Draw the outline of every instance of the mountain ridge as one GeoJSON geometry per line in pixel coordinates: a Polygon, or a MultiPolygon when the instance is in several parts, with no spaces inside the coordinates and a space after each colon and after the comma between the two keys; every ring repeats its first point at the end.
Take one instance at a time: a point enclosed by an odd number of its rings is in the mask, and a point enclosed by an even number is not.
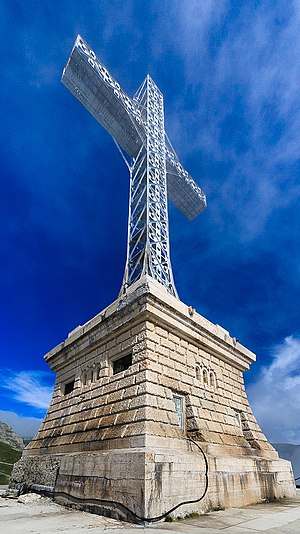
{"type": "Polygon", "coordinates": [[[24,448],[24,443],[22,438],[15,432],[13,430],[10,426],[5,423],[0,421],[0,442],[8,445],[14,449],[14,450],[18,450],[22,451],[24,448]]]}
{"type": "Polygon", "coordinates": [[[13,465],[21,457],[22,451],[24,448],[24,443],[21,437],[17,433],[13,431],[11,427],[4,422],[0,422],[0,484],[8,484],[13,465]]]}

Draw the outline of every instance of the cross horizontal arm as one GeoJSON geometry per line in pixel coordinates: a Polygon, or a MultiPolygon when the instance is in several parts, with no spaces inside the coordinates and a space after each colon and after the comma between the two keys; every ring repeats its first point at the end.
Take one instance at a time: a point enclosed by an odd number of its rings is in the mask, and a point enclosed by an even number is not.
{"type": "MultiPolygon", "coordinates": [[[[78,35],[62,76],[62,82],[106,130],[110,133],[117,143],[131,158],[135,158],[139,150],[146,142],[148,127],[143,117],[144,113],[138,97],[143,90],[145,82],[141,86],[132,100],[121,88],[120,85],[98,59],[93,51],[80,35],[78,35]]],[[[166,165],[168,196],[176,206],[188,219],[192,220],[206,208],[206,198],[204,193],[181,164],[171,144],[166,135],[166,165]]]]}
{"type": "Polygon", "coordinates": [[[180,211],[191,221],[206,209],[206,195],[199,186],[182,166],[173,148],[167,139],[166,148],[166,160],[167,182],[168,196],[180,211]]]}
{"type": "Polygon", "coordinates": [[[100,63],[95,54],[84,40],[78,35],[62,76],[62,82],[86,108],[103,127],[111,134],[119,145],[132,157],[136,154],[142,144],[142,140],[138,130],[141,123],[140,111],[136,107],[128,95],[121,89],[119,84],[110,74],[103,64],[100,63]]]}

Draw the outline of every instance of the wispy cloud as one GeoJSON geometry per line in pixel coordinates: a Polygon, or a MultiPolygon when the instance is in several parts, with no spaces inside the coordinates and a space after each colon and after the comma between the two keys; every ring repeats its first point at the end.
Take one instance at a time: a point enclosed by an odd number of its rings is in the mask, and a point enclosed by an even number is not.
{"type": "Polygon", "coordinates": [[[273,359],[270,365],[263,368],[256,382],[247,387],[248,396],[255,415],[264,432],[272,442],[287,442],[296,444],[300,444],[300,405],[299,401],[300,381],[300,337],[292,336],[288,336],[281,344],[276,346],[273,350],[273,359]]]}
{"type": "Polygon", "coordinates": [[[15,371],[4,369],[6,370],[2,370],[2,380],[1,387],[10,392],[10,396],[16,401],[26,404],[39,410],[45,410],[49,405],[54,387],[49,385],[49,374],[41,371],[15,371]]]}
{"type": "MultiPolygon", "coordinates": [[[[237,241],[250,243],[263,233],[274,211],[290,204],[300,193],[291,168],[299,160],[299,141],[300,115],[299,96],[300,68],[297,54],[300,44],[299,24],[300,20],[300,2],[290,2],[283,13],[281,2],[267,3],[262,2],[253,9],[252,5],[242,3],[234,9],[231,2],[205,2],[205,9],[197,2],[182,3],[174,9],[165,30],[167,38],[161,45],[162,50],[166,45],[179,59],[178,87],[185,86],[186,92],[178,91],[177,110],[172,109],[170,136],[184,158],[191,157],[194,174],[209,194],[209,211],[219,224],[220,218],[227,229],[234,224],[237,229],[237,241]],[[207,159],[220,165],[217,175],[211,164],[206,171],[202,165],[207,159]]],[[[224,249],[227,245],[227,240],[223,240],[224,249]]]]}

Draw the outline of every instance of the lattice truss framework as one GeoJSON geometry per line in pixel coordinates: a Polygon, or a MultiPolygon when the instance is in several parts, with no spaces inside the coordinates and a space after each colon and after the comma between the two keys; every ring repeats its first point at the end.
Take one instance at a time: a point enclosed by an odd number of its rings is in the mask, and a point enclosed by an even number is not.
{"type": "Polygon", "coordinates": [[[130,195],[127,264],[125,274],[125,283],[130,285],[140,277],[143,273],[147,273],[167,287],[170,292],[176,294],[172,274],[169,251],[166,172],[166,159],[164,137],[164,121],[163,96],[148,74],[144,83],[133,99],[141,113],[142,121],[147,124],[146,139],[143,143],[130,169],[130,195]]]}
{"type": "Polygon", "coordinates": [[[62,76],[62,81],[66,86],[112,136],[116,143],[130,171],[130,189],[127,258],[122,288],[123,292],[143,274],[148,274],[166,287],[171,294],[177,296],[172,273],[169,246],[167,195],[190,221],[206,208],[205,194],[182,166],[164,130],[164,109],[163,96],[149,74],[132,99],[123,91],[86,42],[78,35],[62,76]],[[124,152],[129,155],[129,162],[124,152]]]}

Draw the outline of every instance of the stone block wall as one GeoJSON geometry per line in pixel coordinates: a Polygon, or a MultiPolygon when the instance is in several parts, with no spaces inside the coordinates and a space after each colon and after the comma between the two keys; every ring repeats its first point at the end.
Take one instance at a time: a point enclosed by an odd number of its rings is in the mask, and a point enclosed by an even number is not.
{"type": "Polygon", "coordinates": [[[173,431],[178,428],[178,419],[174,410],[173,392],[183,396],[184,406],[185,424],[181,434],[186,434],[203,443],[221,445],[223,453],[226,446],[226,454],[248,454],[250,448],[259,449],[261,454],[267,454],[277,458],[276,453],[263,434],[257,423],[249,405],[245,390],[242,370],[223,360],[200,346],[190,342],[182,337],[178,331],[170,331],[165,327],[149,323],[147,330],[147,362],[146,379],[148,398],[144,405],[151,405],[151,410],[145,411],[149,415],[145,419],[158,420],[163,424],[158,435],[171,436],[173,431]]]}
{"type": "Polygon", "coordinates": [[[142,297],[130,305],[97,322],[95,326],[68,338],[66,343],[48,356],[49,363],[56,372],[56,381],[52,400],[46,417],[36,437],[28,447],[25,454],[52,452],[73,452],[91,450],[101,450],[112,447],[121,448],[156,443],[151,437],[172,438],[183,438],[187,435],[209,446],[211,452],[221,448],[223,454],[249,454],[249,449],[258,449],[262,455],[278,456],[262,433],[251,411],[244,388],[242,364],[223,342],[223,354],[219,354],[217,345],[212,349],[199,334],[197,340],[191,327],[197,328],[196,318],[188,317],[186,306],[185,331],[178,320],[173,324],[167,323],[168,309],[163,310],[165,317],[162,323],[161,314],[154,313],[148,305],[152,297],[142,297]],[[112,369],[114,360],[132,354],[132,363],[129,368],[114,375],[112,369]],[[173,394],[181,395],[183,406],[183,428],[179,429],[173,394]],[[74,390],[64,395],[64,388],[74,380],[74,390]]]}
{"type": "Polygon", "coordinates": [[[146,328],[143,324],[130,328],[124,329],[111,340],[101,339],[101,330],[98,334],[100,339],[100,344],[93,343],[81,351],[80,347],[73,357],[69,355],[66,362],[57,370],[57,374],[53,397],[45,419],[37,435],[28,448],[28,453],[37,452],[73,452],[85,450],[100,450],[112,446],[111,440],[115,448],[130,446],[131,437],[145,434],[144,419],[139,399],[145,389],[144,358],[140,355],[145,351],[140,340],[146,328]],[[132,352],[132,365],[126,370],[114,375],[112,373],[112,364],[115,357],[122,357],[132,352]],[[64,396],[64,386],[75,379],[73,391],[64,396]]]}

